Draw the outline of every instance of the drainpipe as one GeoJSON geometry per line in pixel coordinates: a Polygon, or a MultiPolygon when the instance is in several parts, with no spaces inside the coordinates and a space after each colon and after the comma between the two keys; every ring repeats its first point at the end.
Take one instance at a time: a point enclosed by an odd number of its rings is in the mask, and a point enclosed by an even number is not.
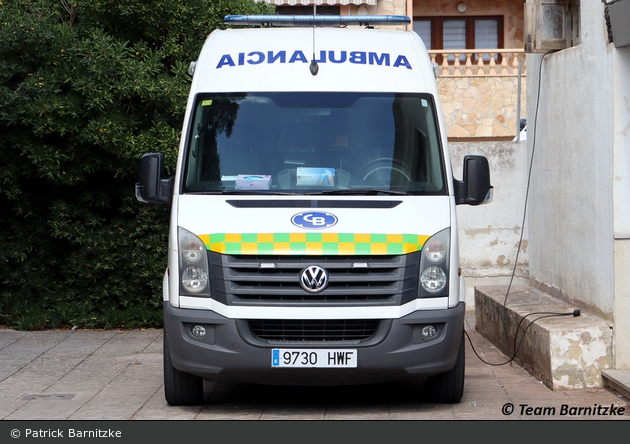
{"type": "Polygon", "coordinates": [[[407,26],[407,31],[409,31],[413,30],[413,0],[406,0],[406,15],[410,16],[411,21],[407,26]]]}

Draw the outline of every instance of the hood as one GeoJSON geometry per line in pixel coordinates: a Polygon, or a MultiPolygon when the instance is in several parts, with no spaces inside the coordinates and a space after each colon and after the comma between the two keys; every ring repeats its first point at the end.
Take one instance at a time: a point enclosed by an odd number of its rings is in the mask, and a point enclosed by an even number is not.
{"type": "Polygon", "coordinates": [[[449,196],[408,196],[394,197],[362,196],[341,198],[330,196],[323,197],[229,196],[201,196],[181,195],[176,201],[179,225],[200,237],[210,251],[225,254],[290,255],[393,255],[410,253],[420,250],[428,238],[451,225],[450,216],[449,196]]]}

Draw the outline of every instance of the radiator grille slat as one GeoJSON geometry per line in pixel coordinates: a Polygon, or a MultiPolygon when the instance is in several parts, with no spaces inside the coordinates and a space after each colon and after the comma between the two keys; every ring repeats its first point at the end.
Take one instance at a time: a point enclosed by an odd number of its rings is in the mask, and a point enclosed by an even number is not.
{"type": "Polygon", "coordinates": [[[417,297],[419,253],[393,256],[261,256],[245,255],[241,256],[223,255],[210,252],[213,279],[211,291],[213,298],[223,301],[228,305],[259,305],[264,302],[273,305],[309,304],[346,305],[365,303],[372,305],[400,305],[417,297]],[[316,264],[328,272],[329,277],[326,289],[318,293],[307,292],[300,286],[300,275],[303,269],[316,264]]]}
{"type": "Polygon", "coordinates": [[[271,341],[304,342],[356,342],[368,339],[374,335],[378,328],[380,321],[371,319],[365,320],[349,319],[351,320],[248,320],[249,328],[253,335],[262,340],[271,341]]]}

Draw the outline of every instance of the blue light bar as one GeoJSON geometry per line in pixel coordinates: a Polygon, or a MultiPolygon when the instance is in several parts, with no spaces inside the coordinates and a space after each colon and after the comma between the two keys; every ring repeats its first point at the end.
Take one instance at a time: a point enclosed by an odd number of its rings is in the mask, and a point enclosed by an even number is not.
{"type": "Polygon", "coordinates": [[[309,26],[329,26],[352,25],[402,25],[411,23],[409,16],[403,15],[297,15],[229,15],[224,18],[224,24],[233,25],[258,25],[262,26],[266,25],[309,26]]]}

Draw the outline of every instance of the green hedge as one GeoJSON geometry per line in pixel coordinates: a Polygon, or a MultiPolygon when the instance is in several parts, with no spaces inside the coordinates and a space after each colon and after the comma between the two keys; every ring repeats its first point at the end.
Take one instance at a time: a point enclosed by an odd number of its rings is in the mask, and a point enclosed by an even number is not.
{"type": "Polygon", "coordinates": [[[0,0],[0,324],[24,330],[76,327],[97,328],[161,327],[162,278],[166,264],[169,207],[141,204],[133,196],[140,156],[149,152],[164,152],[170,174],[175,162],[190,79],[187,74],[189,62],[196,59],[206,36],[214,29],[222,27],[222,18],[229,14],[274,13],[270,6],[248,0],[38,0],[0,0]]]}

